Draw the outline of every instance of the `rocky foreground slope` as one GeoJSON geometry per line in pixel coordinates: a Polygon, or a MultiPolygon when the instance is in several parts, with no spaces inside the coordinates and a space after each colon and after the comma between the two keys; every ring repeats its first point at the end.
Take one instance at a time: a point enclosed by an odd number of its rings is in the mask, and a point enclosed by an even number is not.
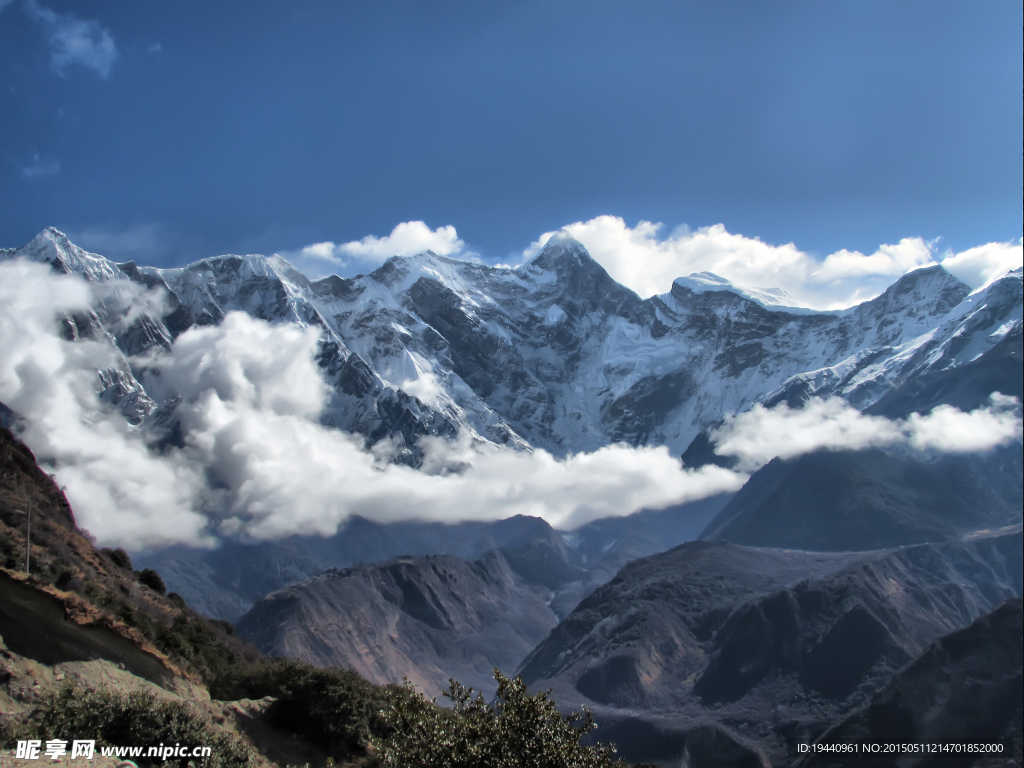
{"type": "MultiPolygon", "coordinates": [[[[32,453],[7,430],[0,428],[0,742],[46,735],[39,719],[44,711],[58,714],[49,704],[62,691],[85,702],[88,690],[100,692],[107,704],[130,697],[153,712],[163,706],[176,708],[180,736],[199,736],[225,750],[213,765],[238,768],[325,761],[323,750],[273,725],[266,711],[272,701],[213,700],[208,687],[217,670],[257,658],[258,652],[230,635],[230,627],[194,614],[179,596],[166,593],[157,575],[134,570],[124,551],[97,550],[75,524],[73,513],[59,488],[38,466],[32,453]],[[25,509],[31,504],[32,516],[30,574],[25,574],[25,509]]],[[[126,733],[118,744],[133,745],[148,732],[140,709],[134,740],[126,733]]],[[[30,764],[14,758],[6,743],[0,759],[11,765],[30,764]]],[[[92,764],[115,766],[121,759],[101,757],[98,751],[92,764]]],[[[80,730],[74,738],[95,738],[95,734],[80,730]]],[[[104,718],[98,709],[92,717],[97,724],[104,718]]]]}

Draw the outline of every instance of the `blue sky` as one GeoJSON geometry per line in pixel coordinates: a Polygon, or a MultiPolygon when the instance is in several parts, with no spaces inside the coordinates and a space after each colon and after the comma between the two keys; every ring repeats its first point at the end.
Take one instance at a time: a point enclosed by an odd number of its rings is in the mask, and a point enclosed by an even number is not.
{"type": "Polygon", "coordinates": [[[664,223],[663,236],[680,225],[713,226],[778,245],[791,242],[818,258],[845,248],[870,254],[881,244],[917,236],[959,251],[989,241],[1017,241],[1022,233],[1022,7],[1016,2],[540,2],[151,2],[0,0],[0,246],[20,246],[49,224],[67,231],[82,245],[114,257],[167,266],[223,252],[293,252],[311,244],[383,237],[402,221],[454,227],[464,247],[488,261],[507,261],[549,230],[601,216],[620,216],[630,229],[643,220],[664,223]]]}

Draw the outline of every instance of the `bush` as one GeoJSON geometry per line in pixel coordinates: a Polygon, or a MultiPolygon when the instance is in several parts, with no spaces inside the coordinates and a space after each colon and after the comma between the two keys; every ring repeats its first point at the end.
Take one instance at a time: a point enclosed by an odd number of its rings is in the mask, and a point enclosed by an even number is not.
{"type": "Polygon", "coordinates": [[[498,686],[495,704],[487,704],[481,695],[453,680],[444,696],[452,701],[452,709],[444,709],[417,693],[408,680],[403,691],[391,693],[381,715],[383,730],[389,735],[375,742],[383,765],[398,768],[480,768],[610,768],[623,765],[613,758],[614,748],[605,746],[590,747],[580,744],[582,737],[596,727],[590,712],[587,708],[563,717],[549,698],[549,692],[530,695],[522,678],[509,679],[495,669],[498,686]]]}
{"type": "Polygon", "coordinates": [[[159,649],[173,658],[186,664],[199,674],[208,686],[225,674],[224,670],[239,664],[245,665],[248,652],[258,657],[258,651],[248,647],[238,638],[227,636],[219,622],[202,618],[188,611],[181,611],[170,624],[153,622],[143,630],[159,649]]]}
{"type": "MultiPolygon", "coordinates": [[[[5,735],[8,742],[29,738],[74,740],[79,739],[95,739],[98,746],[156,746],[160,744],[211,747],[211,756],[204,758],[177,758],[167,761],[185,768],[190,764],[203,768],[242,768],[251,764],[251,752],[239,739],[216,731],[184,702],[159,699],[151,693],[137,692],[125,694],[86,688],[75,684],[67,684],[60,689],[48,695],[29,721],[10,730],[5,735]]],[[[162,764],[162,759],[141,757],[135,761],[144,765],[162,764]]]]}
{"type": "Polygon", "coordinates": [[[114,565],[124,570],[131,571],[133,567],[130,557],[124,549],[120,548],[113,550],[105,548],[100,551],[106,555],[114,565]]]}
{"type": "Polygon", "coordinates": [[[138,582],[143,585],[162,595],[166,594],[166,587],[164,581],[157,571],[147,568],[142,571],[138,577],[138,582]]]}
{"type": "Polygon", "coordinates": [[[0,566],[13,570],[19,570],[24,567],[24,548],[19,546],[6,532],[0,532],[0,566]]]}
{"type": "Polygon", "coordinates": [[[382,732],[380,714],[388,702],[387,689],[371,684],[352,670],[337,668],[321,669],[299,661],[277,659],[225,666],[210,686],[211,696],[216,699],[261,698],[272,695],[276,700],[265,714],[271,724],[299,735],[337,759],[364,754],[375,735],[382,732]]]}

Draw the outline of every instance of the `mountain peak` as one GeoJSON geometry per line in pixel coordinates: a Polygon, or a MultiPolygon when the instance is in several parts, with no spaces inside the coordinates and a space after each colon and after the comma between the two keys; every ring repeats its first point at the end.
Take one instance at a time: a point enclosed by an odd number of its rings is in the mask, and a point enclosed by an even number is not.
{"type": "Polygon", "coordinates": [[[53,270],[66,274],[77,273],[92,282],[100,282],[121,277],[121,273],[115,265],[104,257],[90,253],[71,242],[67,235],[54,227],[47,227],[26,245],[12,252],[11,257],[23,257],[38,263],[49,264],[53,270]]]}
{"type": "Polygon", "coordinates": [[[893,283],[890,289],[905,290],[907,286],[917,285],[925,283],[934,284],[969,287],[939,264],[923,267],[906,273],[893,283]]]}
{"type": "Polygon", "coordinates": [[[553,269],[560,272],[567,267],[597,265],[585,247],[564,229],[552,235],[547,241],[537,256],[530,263],[542,269],[553,269]]]}
{"type": "Polygon", "coordinates": [[[48,261],[61,258],[65,254],[72,253],[79,248],[73,244],[65,233],[53,227],[47,227],[38,234],[23,249],[30,258],[39,261],[48,261]]]}
{"type": "Polygon", "coordinates": [[[943,314],[956,306],[971,293],[970,287],[950,273],[939,264],[907,272],[890,286],[879,296],[860,306],[877,310],[890,311],[899,308],[927,308],[930,313],[937,316],[943,314]]]}
{"type": "Polygon", "coordinates": [[[34,238],[32,242],[48,241],[68,246],[73,245],[65,233],[53,226],[45,228],[34,238]]]}
{"type": "Polygon", "coordinates": [[[571,292],[577,292],[582,289],[591,291],[598,283],[608,290],[631,292],[614,282],[602,265],[591,256],[584,245],[563,229],[551,236],[538,254],[522,268],[535,273],[539,272],[551,274],[571,292]]]}
{"type": "Polygon", "coordinates": [[[737,291],[736,287],[727,279],[709,271],[703,271],[705,272],[693,273],[688,276],[678,278],[673,282],[696,293],[708,291],[713,291],[730,290],[737,291]]]}

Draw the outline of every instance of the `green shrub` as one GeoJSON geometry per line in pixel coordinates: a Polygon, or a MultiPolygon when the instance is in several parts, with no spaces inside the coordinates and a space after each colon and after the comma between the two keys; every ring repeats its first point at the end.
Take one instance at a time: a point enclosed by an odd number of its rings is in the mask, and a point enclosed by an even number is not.
{"type": "Polygon", "coordinates": [[[418,694],[408,681],[404,689],[390,694],[378,728],[388,734],[374,741],[383,765],[396,768],[478,768],[607,768],[623,765],[613,758],[614,748],[605,746],[590,747],[580,744],[582,737],[596,727],[590,712],[587,708],[563,717],[549,697],[549,692],[530,695],[521,678],[510,679],[495,670],[498,686],[495,704],[487,704],[481,695],[453,680],[444,695],[453,704],[449,710],[418,694]]]}
{"type": "MultiPolygon", "coordinates": [[[[14,727],[5,735],[8,742],[29,738],[74,740],[79,739],[96,739],[96,746],[156,746],[160,744],[211,747],[211,756],[204,758],[178,758],[167,761],[184,767],[190,764],[203,768],[242,768],[251,764],[250,750],[239,739],[215,730],[185,702],[160,699],[153,694],[142,692],[122,693],[91,689],[69,683],[47,696],[29,720],[14,727]]],[[[145,765],[163,764],[161,759],[142,757],[135,761],[145,765]]]]}
{"type": "Polygon", "coordinates": [[[224,674],[224,670],[238,664],[245,664],[242,650],[230,647],[229,641],[241,646],[243,641],[228,637],[219,623],[204,619],[188,612],[181,612],[170,624],[152,622],[152,626],[143,630],[159,649],[174,658],[185,662],[202,677],[208,685],[224,674]]]}
{"type": "Polygon", "coordinates": [[[387,689],[371,684],[352,670],[337,668],[322,669],[295,660],[276,659],[225,666],[210,686],[211,696],[217,699],[260,698],[271,696],[277,699],[265,714],[271,724],[299,735],[337,759],[365,754],[367,745],[382,731],[380,716],[388,701],[387,689]]]}

